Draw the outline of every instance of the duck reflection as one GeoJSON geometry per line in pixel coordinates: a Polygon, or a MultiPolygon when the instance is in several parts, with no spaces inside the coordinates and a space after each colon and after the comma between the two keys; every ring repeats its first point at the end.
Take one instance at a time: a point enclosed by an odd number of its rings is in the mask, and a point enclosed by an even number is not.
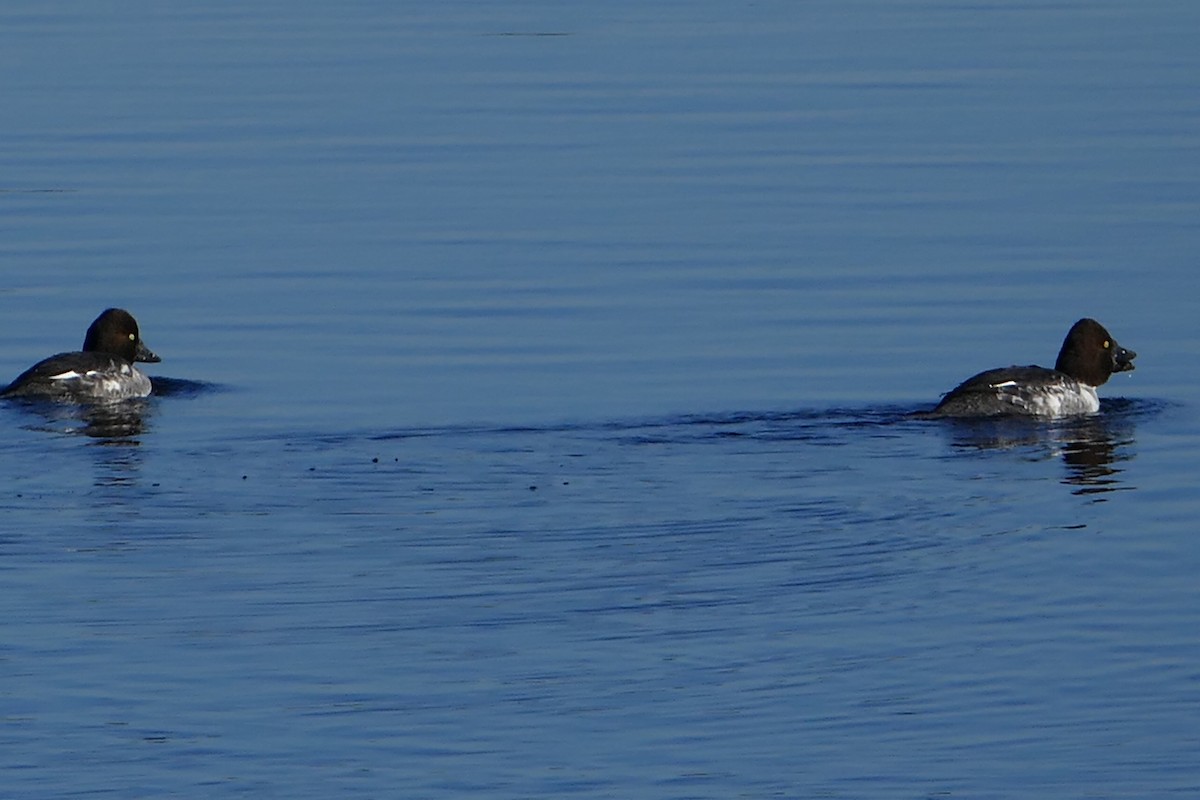
{"type": "Polygon", "coordinates": [[[135,399],[117,403],[89,404],[60,403],[51,401],[28,401],[21,404],[26,412],[41,419],[41,423],[29,427],[57,433],[73,434],[104,440],[124,440],[136,443],[136,439],[147,431],[152,407],[149,399],[135,399]]]}
{"type": "Polygon", "coordinates": [[[8,403],[39,419],[40,423],[27,426],[53,433],[84,436],[110,442],[122,441],[131,444],[138,444],[138,438],[152,429],[149,423],[157,411],[159,402],[165,397],[192,398],[219,388],[216,384],[155,376],[152,380],[153,392],[152,396],[105,403],[77,403],[38,398],[12,398],[8,403]]]}
{"type": "Polygon", "coordinates": [[[146,432],[150,406],[145,400],[137,400],[106,406],[96,406],[85,410],[81,417],[82,424],[78,432],[82,435],[99,439],[130,439],[138,437],[146,432]]]}
{"type": "Polygon", "coordinates": [[[1074,487],[1073,493],[1079,495],[1099,494],[1136,488],[1123,483],[1121,464],[1133,458],[1132,446],[1135,441],[1135,418],[1139,410],[1135,401],[1118,399],[1102,401],[1101,411],[1097,414],[1046,422],[1024,417],[1010,417],[955,421],[953,429],[953,443],[955,447],[985,450],[1027,448],[1044,451],[1048,455],[1060,457],[1067,470],[1063,483],[1074,487]]]}
{"type": "Polygon", "coordinates": [[[1066,431],[1067,435],[1061,445],[1061,457],[1069,472],[1062,482],[1075,487],[1074,494],[1099,494],[1134,487],[1121,485],[1119,475],[1123,470],[1117,465],[1132,458],[1130,445],[1134,442],[1132,423],[1118,424],[1109,418],[1095,417],[1080,422],[1066,431]]]}

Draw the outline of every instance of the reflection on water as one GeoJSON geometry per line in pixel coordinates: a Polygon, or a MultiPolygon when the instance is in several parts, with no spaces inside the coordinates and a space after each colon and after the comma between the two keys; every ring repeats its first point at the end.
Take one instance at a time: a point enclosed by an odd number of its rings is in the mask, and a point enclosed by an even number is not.
{"type": "Polygon", "coordinates": [[[124,440],[130,444],[137,444],[136,438],[149,431],[149,420],[158,412],[158,401],[162,398],[187,398],[218,389],[217,385],[199,381],[154,377],[153,381],[154,393],[149,397],[112,403],[82,404],[25,398],[11,399],[9,404],[40,420],[27,428],[61,434],[77,435],[106,440],[124,440]]]}
{"type": "Polygon", "coordinates": [[[1136,488],[1122,483],[1120,464],[1134,458],[1135,424],[1137,416],[1161,410],[1161,403],[1116,399],[1102,401],[1101,413],[1062,420],[1048,421],[1022,417],[946,420],[952,429],[953,445],[957,448],[983,450],[1028,449],[1061,459],[1069,472],[1062,482],[1075,487],[1073,493],[1079,495],[1101,494],[1136,488]]]}
{"type": "Polygon", "coordinates": [[[1078,495],[1097,494],[1134,487],[1122,484],[1118,477],[1123,470],[1114,465],[1133,459],[1133,421],[1113,416],[1099,415],[1080,421],[1071,428],[1071,437],[1062,445],[1061,457],[1069,472],[1063,482],[1077,487],[1073,492],[1078,495]]]}
{"type": "Polygon", "coordinates": [[[90,483],[99,489],[114,488],[121,491],[104,496],[102,505],[106,508],[136,506],[141,500],[128,494],[128,488],[140,486],[143,463],[143,437],[154,429],[150,422],[159,408],[151,397],[106,404],[78,404],[50,401],[17,400],[8,404],[30,420],[21,426],[28,430],[50,433],[60,437],[85,437],[91,446],[79,452],[89,454],[93,469],[90,483]]]}
{"type": "Polygon", "coordinates": [[[128,440],[136,444],[135,438],[146,432],[148,418],[152,416],[153,405],[147,398],[106,404],[78,404],[39,400],[19,400],[12,403],[40,421],[27,427],[54,433],[80,435],[99,439],[128,440]]]}

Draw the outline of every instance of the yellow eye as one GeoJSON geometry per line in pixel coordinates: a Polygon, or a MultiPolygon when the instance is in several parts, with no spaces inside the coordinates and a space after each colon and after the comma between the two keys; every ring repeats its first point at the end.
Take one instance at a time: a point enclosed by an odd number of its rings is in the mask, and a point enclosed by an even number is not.
{"type": "Polygon", "coordinates": [[[1105,340],[1103,344],[1104,349],[1109,349],[1111,345],[1111,343],[1109,340],[1105,340]]]}
{"type": "MultiPolygon", "coordinates": [[[[135,334],[131,333],[128,336],[128,337],[130,341],[134,341],[137,339],[136,338],[135,334]]],[[[1107,347],[1107,341],[1104,346],[1107,347]]]]}

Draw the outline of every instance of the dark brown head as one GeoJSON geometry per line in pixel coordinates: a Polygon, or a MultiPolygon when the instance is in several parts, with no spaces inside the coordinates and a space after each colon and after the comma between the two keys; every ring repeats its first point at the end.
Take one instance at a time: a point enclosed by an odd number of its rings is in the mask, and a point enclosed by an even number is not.
{"type": "Polygon", "coordinates": [[[160,357],[148,349],[141,340],[137,323],[131,314],[121,309],[111,308],[104,311],[88,328],[82,350],[86,352],[101,352],[120,356],[130,362],[139,361],[152,363],[161,361],[160,357]]]}
{"type": "Polygon", "coordinates": [[[1137,357],[1135,352],[1122,348],[1101,324],[1091,318],[1084,318],[1075,323],[1067,334],[1057,359],[1055,369],[1091,386],[1099,386],[1107,382],[1112,373],[1134,370],[1133,359],[1137,357]]]}

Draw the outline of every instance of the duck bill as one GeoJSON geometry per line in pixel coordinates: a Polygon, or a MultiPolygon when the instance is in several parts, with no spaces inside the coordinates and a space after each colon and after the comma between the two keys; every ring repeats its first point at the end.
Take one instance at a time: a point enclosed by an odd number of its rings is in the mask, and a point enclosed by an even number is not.
{"type": "Polygon", "coordinates": [[[150,363],[156,363],[161,361],[161,358],[147,347],[139,339],[136,352],[135,361],[150,363]]]}
{"type": "Polygon", "coordinates": [[[1132,371],[1136,368],[1133,362],[1137,355],[1136,352],[1121,347],[1114,344],[1114,354],[1113,352],[1114,363],[1113,372],[1132,371]]]}

